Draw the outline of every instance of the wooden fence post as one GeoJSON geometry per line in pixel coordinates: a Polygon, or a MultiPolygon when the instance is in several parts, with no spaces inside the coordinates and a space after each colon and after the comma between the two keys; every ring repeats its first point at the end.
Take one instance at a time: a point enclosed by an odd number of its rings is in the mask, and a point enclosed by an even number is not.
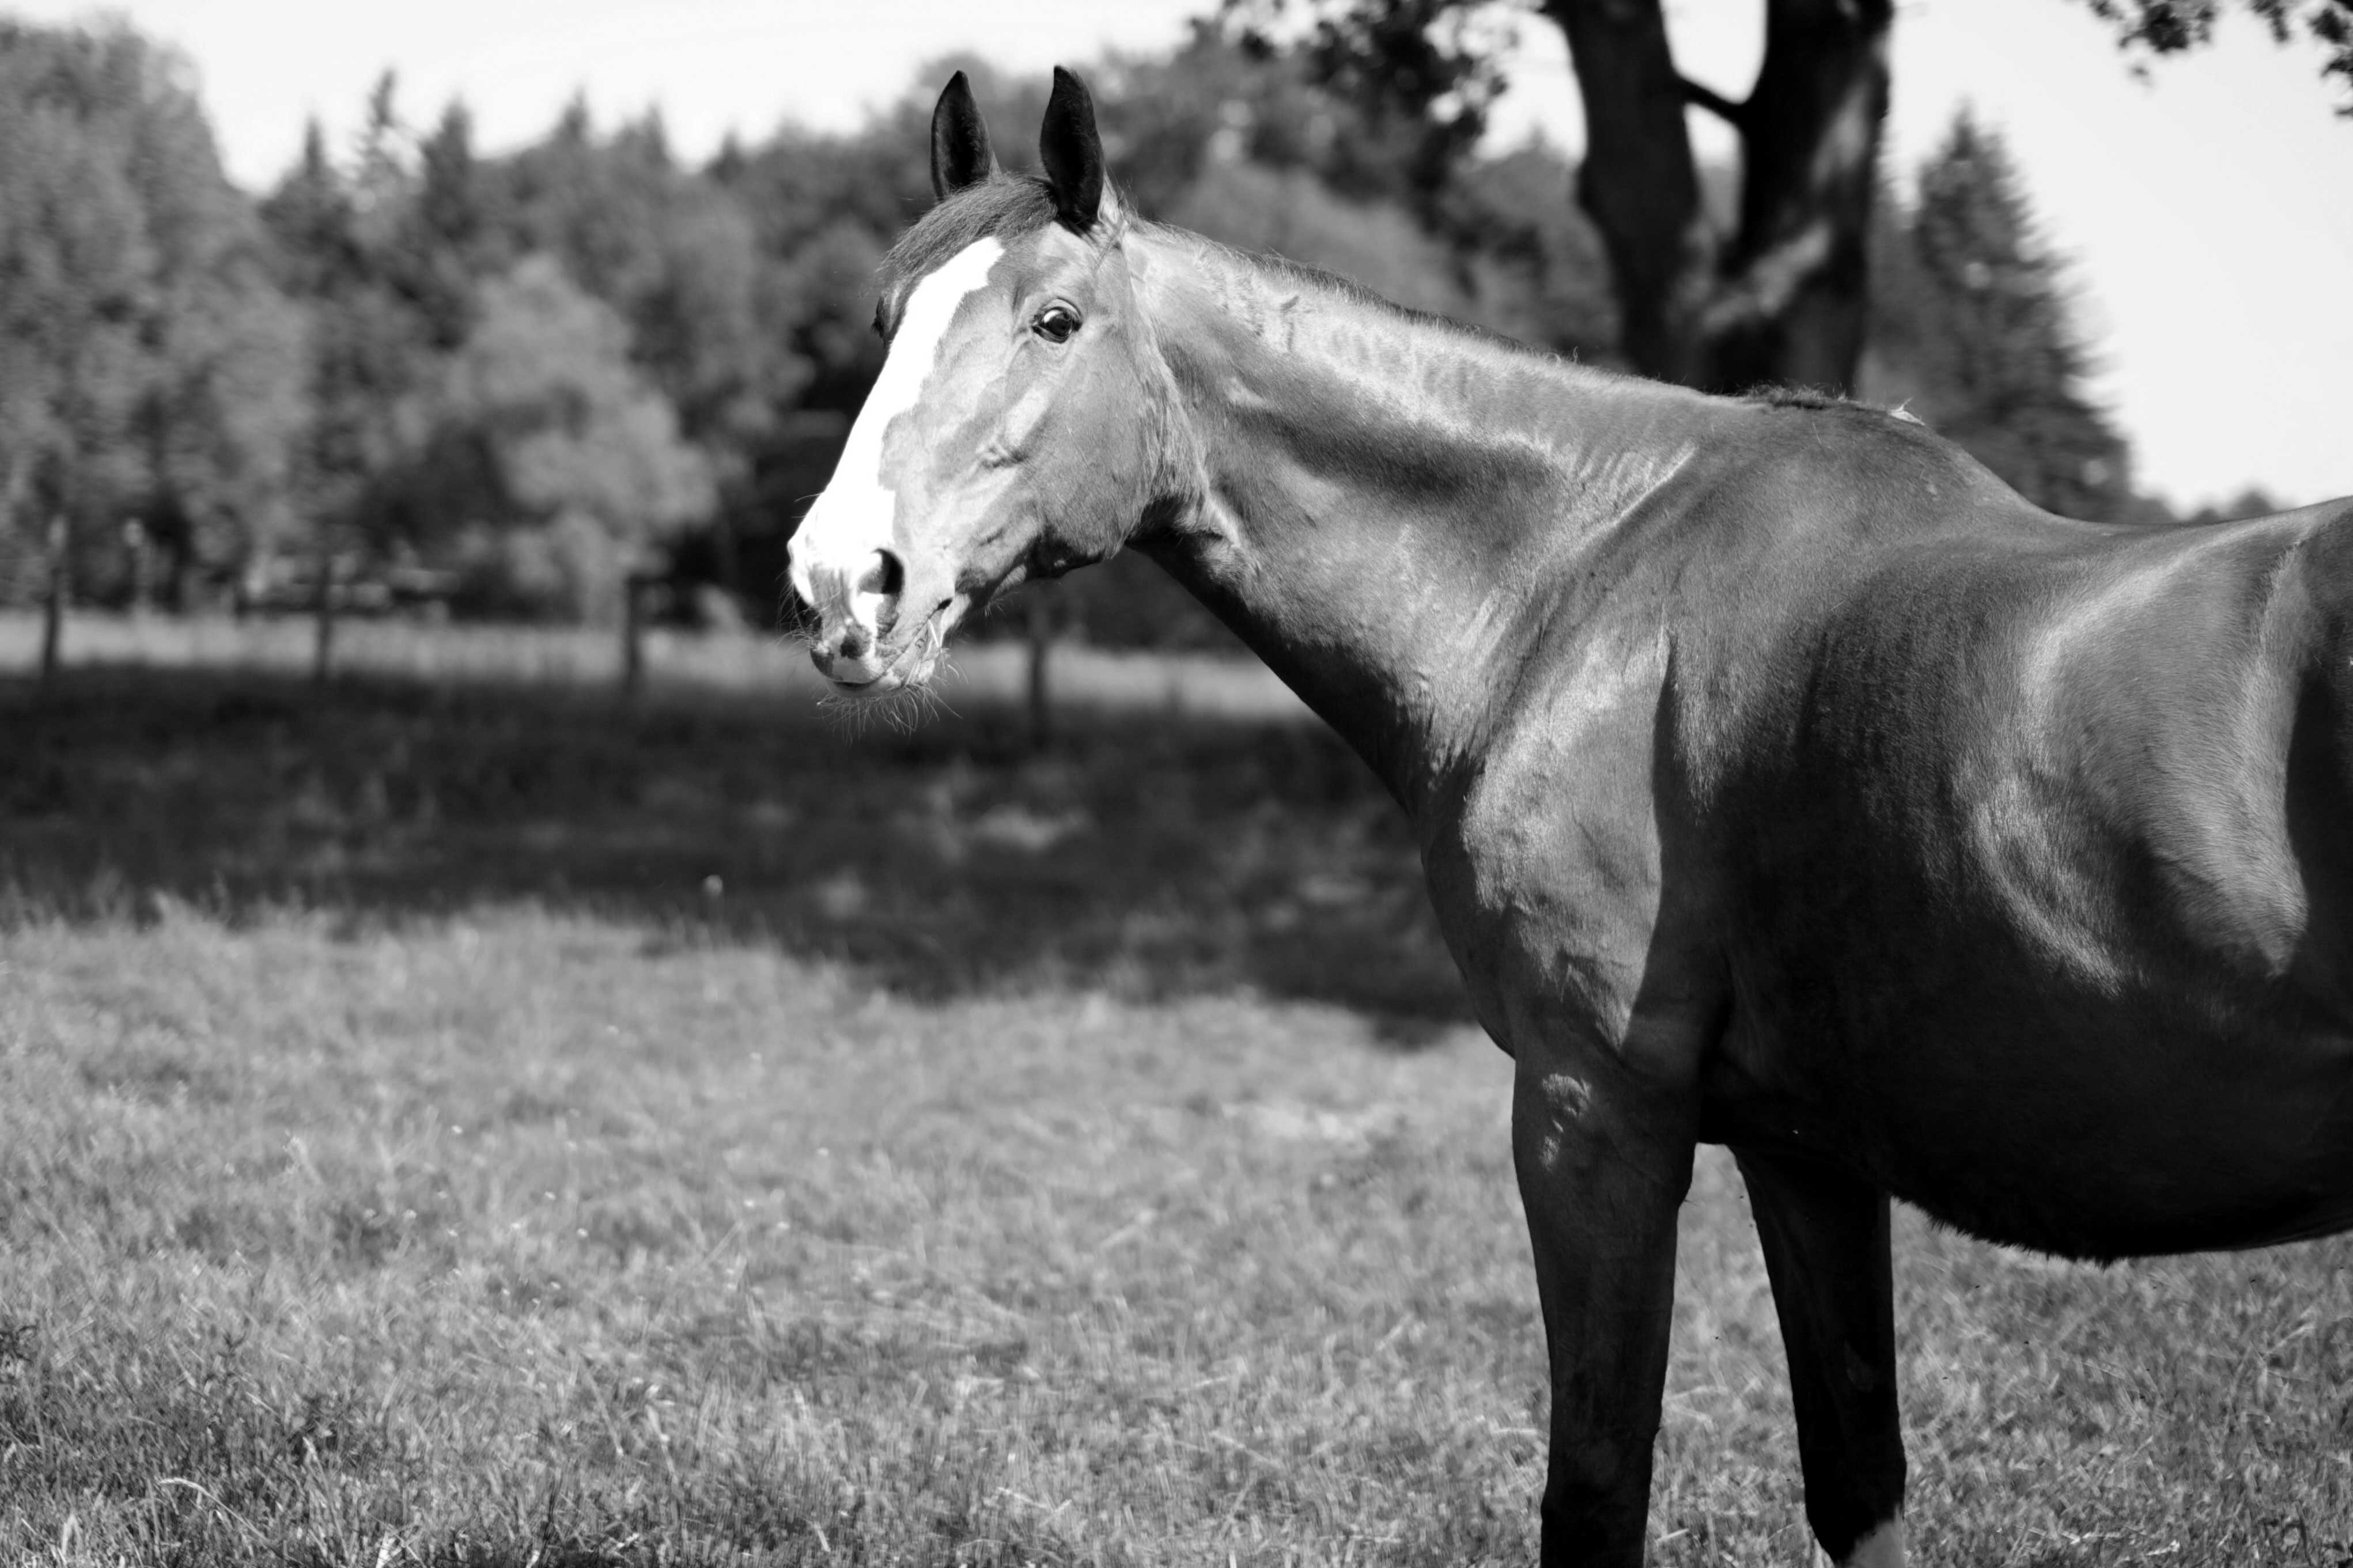
{"type": "Polygon", "coordinates": [[[1043,752],[1051,741],[1051,718],[1049,679],[1049,658],[1052,634],[1050,601],[1034,590],[1027,596],[1026,638],[1028,648],[1028,671],[1027,690],[1029,738],[1032,751],[1043,752]]]}
{"type": "Polygon", "coordinates": [[[126,519],[121,526],[121,537],[129,563],[130,577],[129,614],[134,620],[144,616],[153,590],[150,536],[142,521],[137,519],[126,519]]]}
{"type": "Polygon", "coordinates": [[[331,680],[336,615],[334,592],[336,570],[333,552],[322,542],[318,556],[315,609],[315,629],[312,680],[314,685],[322,687],[331,680]]]}
{"type": "Polygon", "coordinates": [[[652,579],[640,572],[631,571],[623,580],[622,665],[621,689],[624,699],[636,700],[640,694],[645,678],[643,596],[652,579]]]}
{"type": "Polygon", "coordinates": [[[61,510],[50,513],[46,531],[47,576],[44,597],[44,616],[39,670],[39,680],[46,685],[53,679],[59,667],[66,602],[70,590],[70,551],[67,517],[61,510]]]}

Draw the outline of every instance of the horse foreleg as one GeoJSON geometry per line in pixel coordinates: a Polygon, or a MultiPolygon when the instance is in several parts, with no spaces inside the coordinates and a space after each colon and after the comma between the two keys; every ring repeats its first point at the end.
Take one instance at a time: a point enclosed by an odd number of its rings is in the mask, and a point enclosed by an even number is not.
{"type": "Polygon", "coordinates": [[[1818,1540],[1841,1568],[1899,1568],[1905,1559],[1902,1505],[1905,1477],[1895,1378],[1888,1196],[1870,1184],[1803,1159],[1736,1151],[1762,1245],[1787,1355],[1797,1423],[1808,1519],[1818,1540]]]}
{"type": "Polygon", "coordinates": [[[1650,1486],[1670,1337],[1677,1210],[1689,1186],[1694,1142],[1687,1106],[1626,1082],[1623,1074],[1585,1072],[1521,1052],[1513,1116],[1515,1166],[1531,1233],[1550,1363],[1550,1445],[1542,1512],[1542,1563],[1548,1568],[1575,1564],[1639,1565],[1643,1559],[1650,1486]]]}

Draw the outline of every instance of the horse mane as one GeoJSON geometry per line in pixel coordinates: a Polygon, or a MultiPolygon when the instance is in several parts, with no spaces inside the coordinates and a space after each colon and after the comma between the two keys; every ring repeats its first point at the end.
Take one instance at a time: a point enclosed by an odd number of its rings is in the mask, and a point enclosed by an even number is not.
{"type": "Polygon", "coordinates": [[[1624,379],[1636,379],[1608,366],[1593,365],[1472,322],[1398,303],[1349,277],[1271,251],[1249,251],[1193,231],[1159,225],[1145,226],[1163,235],[1177,235],[1199,247],[1234,262],[1300,284],[1420,328],[1434,330],[1473,344],[1512,355],[1533,358],[1581,374],[1624,379]]]}
{"type": "Polygon", "coordinates": [[[1924,430],[1928,428],[1926,421],[1904,405],[1890,408],[1812,386],[1769,384],[1754,387],[1740,395],[1742,401],[1771,407],[1804,410],[1872,420],[1892,420],[1924,430]]]}
{"type": "Polygon", "coordinates": [[[1771,406],[1823,409],[1850,405],[1852,400],[1841,395],[1812,386],[1772,384],[1752,389],[1743,395],[1747,400],[1764,403],[1771,406]]]}
{"type": "Polygon", "coordinates": [[[999,172],[936,203],[901,237],[883,258],[880,271],[889,288],[926,275],[980,239],[994,237],[1008,241],[1042,229],[1056,220],[1056,209],[1050,184],[1042,178],[999,172]]]}

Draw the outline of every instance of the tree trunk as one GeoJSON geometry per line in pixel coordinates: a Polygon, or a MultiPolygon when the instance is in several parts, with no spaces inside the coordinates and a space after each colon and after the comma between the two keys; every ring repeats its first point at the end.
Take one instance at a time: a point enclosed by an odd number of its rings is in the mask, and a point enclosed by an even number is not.
{"type": "Polygon", "coordinates": [[[1767,0],[1765,56],[1748,100],[1736,105],[1683,79],[1672,63],[1659,0],[1546,0],[1545,14],[1564,30],[1585,100],[1588,144],[1579,177],[1579,200],[1600,231],[1615,273],[1626,356],[1642,373],[1715,391],[1741,391],[1767,382],[1850,391],[1861,356],[1867,304],[1866,245],[1889,80],[1887,52],[1893,0],[1767,0]],[[1741,138],[1743,185],[1737,228],[1728,238],[1715,233],[1703,208],[1683,112],[1694,104],[1729,121],[1741,138]]]}
{"type": "Polygon", "coordinates": [[[68,523],[64,512],[52,512],[47,526],[46,540],[47,565],[39,678],[44,686],[51,682],[59,668],[65,605],[69,592],[71,565],[68,523]]]}
{"type": "Polygon", "coordinates": [[[1713,280],[1715,244],[1701,207],[1699,184],[1686,125],[1684,89],[1672,57],[1659,0],[1546,0],[1545,12],[1565,33],[1584,102],[1588,142],[1577,181],[1578,200],[1599,231],[1611,266],[1620,318],[1620,348],[1644,374],[1696,385],[1701,378],[1694,316],[1713,280]]]}
{"type": "Polygon", "coordinates": [[[1714,385],[1733,390],[1769,380],[1844,393],[1852,389],[1863,345],[1868,300],[1866,252],[1882,131],[1889,99],[1888,46],[1893,0],[1776,0],[1768,6],[1764,64],[1739,120],[1745,168],[1740,227],[1724,264],[1726,284],[1710,310],[1714,385]]]}

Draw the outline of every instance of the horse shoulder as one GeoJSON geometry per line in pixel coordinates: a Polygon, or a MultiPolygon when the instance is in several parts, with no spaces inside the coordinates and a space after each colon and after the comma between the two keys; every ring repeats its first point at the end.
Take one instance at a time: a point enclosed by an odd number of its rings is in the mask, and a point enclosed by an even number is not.
{"type": "MultiPolygon", "coordinates": [[[[1530,1044],[1583,1040],[1625,1048],[1641,1006],[1662,994],[1662,968],[1683,961],[1654,775],[1670,660],[1667,629],[1648,616],[1617,616],[1547,639],[1531,673],[1492,726],[1486,747],[1450,802],[1423,825],[1424,855],[1434,904],[1487,1031],[1515,1056],[1530,1044]]],[[[1670,1037],[1657,1047],[1672,1058],[1648,1064],[1657,1076],[1689,1075],[1691,1047],[1672,1018],[1661,1016],[1670,1037]]]]}

